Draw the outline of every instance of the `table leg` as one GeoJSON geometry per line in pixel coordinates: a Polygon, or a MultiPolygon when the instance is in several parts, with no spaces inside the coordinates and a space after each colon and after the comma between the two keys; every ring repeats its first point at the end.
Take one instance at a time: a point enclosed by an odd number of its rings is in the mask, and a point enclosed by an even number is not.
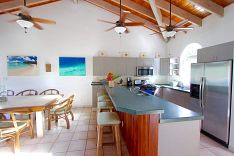
{"type": "Polygon", "coordinates": [[[38,137],[43,137],[44,129],[44,112],[43,111],[40,111],[36,112],[36,127],[37,137],[40,138],[38,137]]]}

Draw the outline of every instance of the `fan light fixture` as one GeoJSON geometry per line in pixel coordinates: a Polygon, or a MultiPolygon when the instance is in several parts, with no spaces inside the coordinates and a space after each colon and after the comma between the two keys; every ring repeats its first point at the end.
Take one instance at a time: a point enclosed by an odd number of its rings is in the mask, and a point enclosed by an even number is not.
{"type": "Polygon", "coordinates": [[[118,26],[113,29],[119,34],[121,34],[125,32],[126,30],[126,28],[122,26],[118,26]]]}
{"type": "Polygon", "coordinates": [[[166,37],[173,37],[176,33],[176,31],[170,31],[166,32],[166,37]]]}
{"type": "Polygon", "coordinates": [[[17,20],[16,22],[22,27],[26,29],[31,28],[33,25],[33,23],[29,21],[23,20],[17,20]]]}

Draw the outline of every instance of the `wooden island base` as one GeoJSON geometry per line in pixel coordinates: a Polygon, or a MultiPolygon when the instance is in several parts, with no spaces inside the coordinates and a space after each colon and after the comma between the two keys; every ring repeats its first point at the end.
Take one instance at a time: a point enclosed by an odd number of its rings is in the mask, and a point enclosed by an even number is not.
{"type": "Polygon", "coordinates": [[[132,156],[158,156],[158,132],[159,118],[159,114],[152,114],[138,115],[134,115],[127,113],[122,112],[118,112],[119,114],[120,119],[122,122],[121,131],[124,141],[126,142],[129,153],[132,156]]]}

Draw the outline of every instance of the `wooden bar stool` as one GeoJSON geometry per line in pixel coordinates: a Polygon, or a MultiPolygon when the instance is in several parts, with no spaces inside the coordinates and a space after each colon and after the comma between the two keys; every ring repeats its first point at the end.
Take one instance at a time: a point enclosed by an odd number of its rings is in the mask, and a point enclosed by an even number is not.
{"type": "Polygon", "coordinates": [[[105,102],[99,101],[101,102],[97,102],[97,108],[98,110],[96,111],[101,112],[105,110],[111,112],[112,112],[113,108],[114,108],[112,103],[110,100],[109,102],[103,101],[105,102]]]}
{"type": "Polygon", "coordinates": [[[121,122],[119,118],[117,113],[115,112],[100,112],[99,114],[98,112],[97,121],[98,136],[97,143],[97,156],[103,156],[103,127],[112,127],[112,132],[115,137],[115,142],[117,154],[117,156],[121,156],[121,150],[120,139],[120,135],[119,126],[121,122]]]}
{"type": "Polygon", "coordinates": [[[107,102],[111,101],[111,100],[108,95],[103,95],[96,97],[98,98],[97,101],[100,102],[107,102]]]}
{"type": "Polygon", "coordinates": [[[106,92],[102,91],[101,92],[97,92],[97,97],[104,95],[108,96],[106,92]]]}

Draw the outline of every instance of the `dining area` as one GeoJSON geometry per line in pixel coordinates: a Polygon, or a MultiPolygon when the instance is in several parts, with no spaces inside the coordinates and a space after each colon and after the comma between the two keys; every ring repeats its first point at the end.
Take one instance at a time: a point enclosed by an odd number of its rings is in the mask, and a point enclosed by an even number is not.
{"type": "MultiPolygon", "coordinates": [[[[27,89],[15,94],[14,90],[5,90],[0,92],[0,149],[6,145],[9,145],[6,147],[11,148],[8,153],[4,155],[16,155],[22,153],[21,147],[24,146],[25,141],[22,141],[22,138],[29,137],[27,138],[29,142],[35,140],[44,139],[47,131],[53,131],[54,126],[58,123],[61,118],[65,123],[64,129],[70,129],[72,123],[70,122],[74,120],[74,115],[72,111],[72,105],[74,101],[74,95],[67,95],[61,94],[59,90],[55,89],[47,89],[39,93],[35,90],[31,89],[27,89]]],[[[1,150],[0,151],[0,155],[2,155],[1,150]]]]}

